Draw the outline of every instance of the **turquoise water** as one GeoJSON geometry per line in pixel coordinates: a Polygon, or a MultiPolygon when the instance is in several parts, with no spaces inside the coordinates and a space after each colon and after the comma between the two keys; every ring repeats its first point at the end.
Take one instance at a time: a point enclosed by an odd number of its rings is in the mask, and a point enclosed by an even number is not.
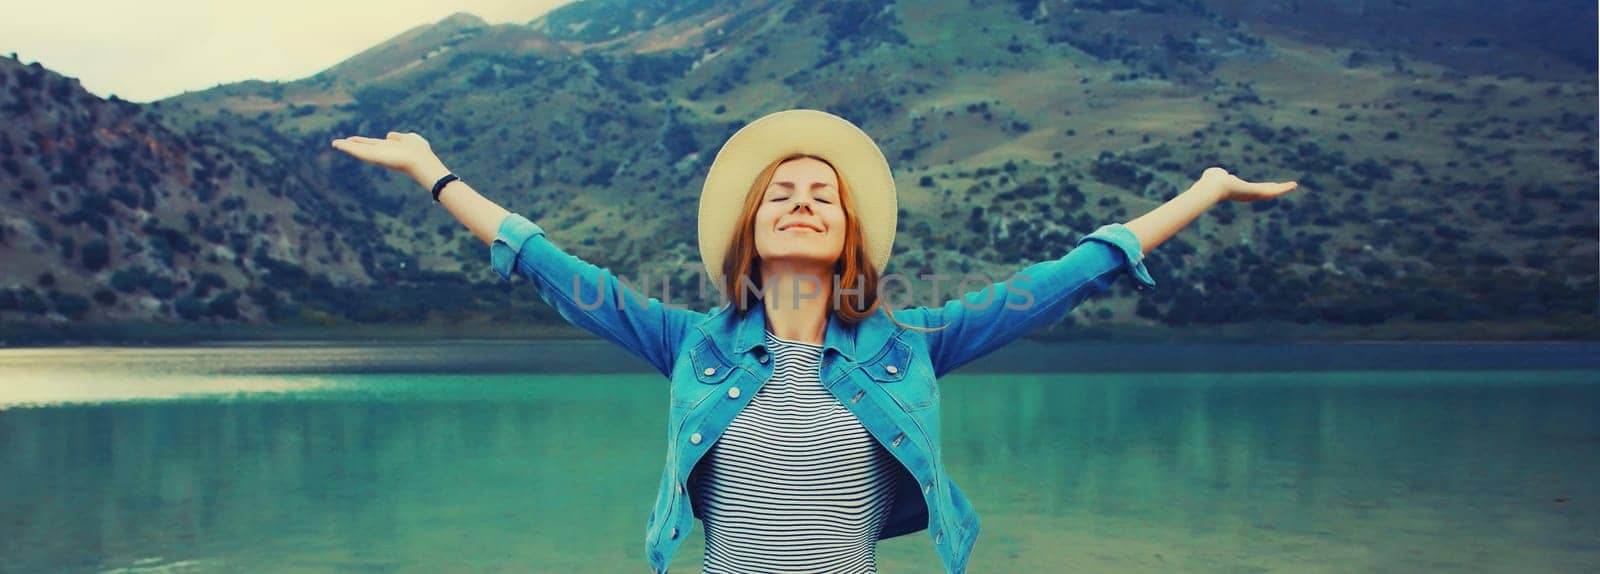
{"type": "MultiPolygon", "coordinates": [[[[226,347],[193,349],[0,350],[0,572],[648,572],[642,553],[645,525],[665,454],[666,385],[662,378],[605,360],[609,374],[496,363],[518,372],[418,373],[417,363],[466,370],[504,349],[479,345],[426,347],[226,347]]],[[[993,372],[995,365],[943,378],[945,457],[953,477],[971,497],[985,524],[970,564],[970,572],[1441,572],[1587,572],[1600,564],[1600,368],[1368,369],[1352,358],[1343,371],[1307,370],[1297,361],[1266,372],[1204,372],[1204,353],[1185,357],[1180,371],[1153,346],[1142,348],[1153,359],[1107,372],[993,372]]],[[[879,564],[885,573],[940,571],[930,540],[920,533],[879,543],[879,564]]],[[[523,348],[522,361],[547,366],[599,349],[542,344],[523,348]]],[[[673,572],[697,572],[704,546],[699,525],[674,560],[673,572]]],[[[1081,346],[1046,355],[1069,371],[1081,346]]],[[[1415,357],[1438,347],[1385,347],[1392,356],[1415,357]]],[[[1237,347],[1216,347],[1217,365],[1239,357],[1237,347]]],[[[1309,352],[1311,357],[1351,353],[1349,346],[1309,352]]],[[[1511,347],[1522,358],[1549,348],[1511,347]]]]}

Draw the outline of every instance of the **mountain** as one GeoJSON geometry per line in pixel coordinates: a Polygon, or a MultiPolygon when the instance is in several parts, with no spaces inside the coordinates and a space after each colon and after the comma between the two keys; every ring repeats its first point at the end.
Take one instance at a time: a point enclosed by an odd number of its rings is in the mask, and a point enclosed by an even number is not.
{"type": "Polygon", "coordinates": [[[1567,337],[1596,335],[1596,96],[1592,30],[1568,24],[1593,15],[1594,6],[1542,1],[1517,17],[1577,40],[1502,30],[1496,4],[1481,2],[1351,2],[1332,8],[1259,0],[929,2],[765,2],[594,0],[570,5],[529,23],[491,25],[465,13],[408,31],[303,81],[237,83],[144,105],[98,99],[38,65],[0,59],[0,100],[9,121],[0,130],[8,204],[0,238],[7,269],[0,284],[0,316],[14,333],[42,324],[388,324],[428,322],[504,325],[561,323],[523,284],[505,285],[488,270],[487,248],[413,184],[329,149],[331,138],[411,130],[424,135],[449,166],[492,199],[541,223],[560,246],[628,277],[668,278],[674,299],[703,310],[713,301],[692,296],[700,276],[692,220],[700,182],[720,144],[746,122],[777,109],[809,106],[842,115],[872,133],[894,165],[903,208],[891,273],[982,274],[998,281],[1030,262],[1059,256],[1098,224],[1131,219],[1177,194],[1213,164],[1257,180],[1299,180],[1302,188],[1277,201],[1217,206],[1148,256],[1158,287],[1138,294],[1125,284],[1080,306],[1063,326],[1173,331],[1282,322],[1311,334],[1361,333],[1370,337],[1567,337]]]}
{"type": "Polygon", "coordinates": [[[374,281],[382,240],[360,231],[372,225],[353,200],[322,194],[316,185],[326,170],[309,161],[299,144],[264,126],[227,113],[175,123],[161,103],[143,106],[116,99],[102,100],[85,92],[75,79],[61,77],[36,63],[25,66],[12,59],[0,59],[0,106],[7,120],[0,136],[7,202],[0,234],[4,249],[6,291],[0,297],[7,320],[32,315],[58,320],[198,319],[208,315],[231,321],[267,321],[295,315],[297,308],[277,295],[277,289],[294,280],[332,287],[367,285],[374,281]]]}

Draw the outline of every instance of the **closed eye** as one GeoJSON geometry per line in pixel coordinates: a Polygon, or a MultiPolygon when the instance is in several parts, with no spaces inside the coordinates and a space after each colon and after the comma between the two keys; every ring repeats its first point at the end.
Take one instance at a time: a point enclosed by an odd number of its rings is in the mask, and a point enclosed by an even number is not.
{"type": "MultiPolygon", "coordinates": [[[[770,198],[769,202],[774,202],[783,201],[788,199],[788,197],[775,197],[771,199],[770,198]]],[[[821,198],[815,198],[817,202],[825,204],[832,204],[832,202],[827,199],[821,198]]]]}

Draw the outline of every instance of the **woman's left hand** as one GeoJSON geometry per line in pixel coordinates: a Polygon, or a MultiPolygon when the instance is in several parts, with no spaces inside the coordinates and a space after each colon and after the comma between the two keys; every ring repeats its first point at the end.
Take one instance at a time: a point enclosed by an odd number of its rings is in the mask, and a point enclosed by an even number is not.
{"type": "Polygon", "coordinates": [[[1246,181],[1219,167],[1211,167],[1204,171],[1199,183],[1210,186],[1217,194],[1219,201],[1230,201],[1251,202],[1274,198],[1298,187],[1298,182],[1269,182],[1255,183],[1246,181]]]}

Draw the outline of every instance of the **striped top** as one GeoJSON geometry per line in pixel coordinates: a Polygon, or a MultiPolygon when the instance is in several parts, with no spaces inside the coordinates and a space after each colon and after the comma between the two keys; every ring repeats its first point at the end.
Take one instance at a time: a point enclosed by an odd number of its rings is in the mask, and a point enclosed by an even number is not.
{"type": "Polygon", "coordinates": [[[823,346],[778,338],[768,331],[765,339],[775,363],[772,378],[754,395],[703,459],[704,466],[692,489],[706,530],[705,573],[795,572],[876,573],[875,546],[893,501],[895,461],[848,410],[820,384],[818,367],[823,346]]]}

